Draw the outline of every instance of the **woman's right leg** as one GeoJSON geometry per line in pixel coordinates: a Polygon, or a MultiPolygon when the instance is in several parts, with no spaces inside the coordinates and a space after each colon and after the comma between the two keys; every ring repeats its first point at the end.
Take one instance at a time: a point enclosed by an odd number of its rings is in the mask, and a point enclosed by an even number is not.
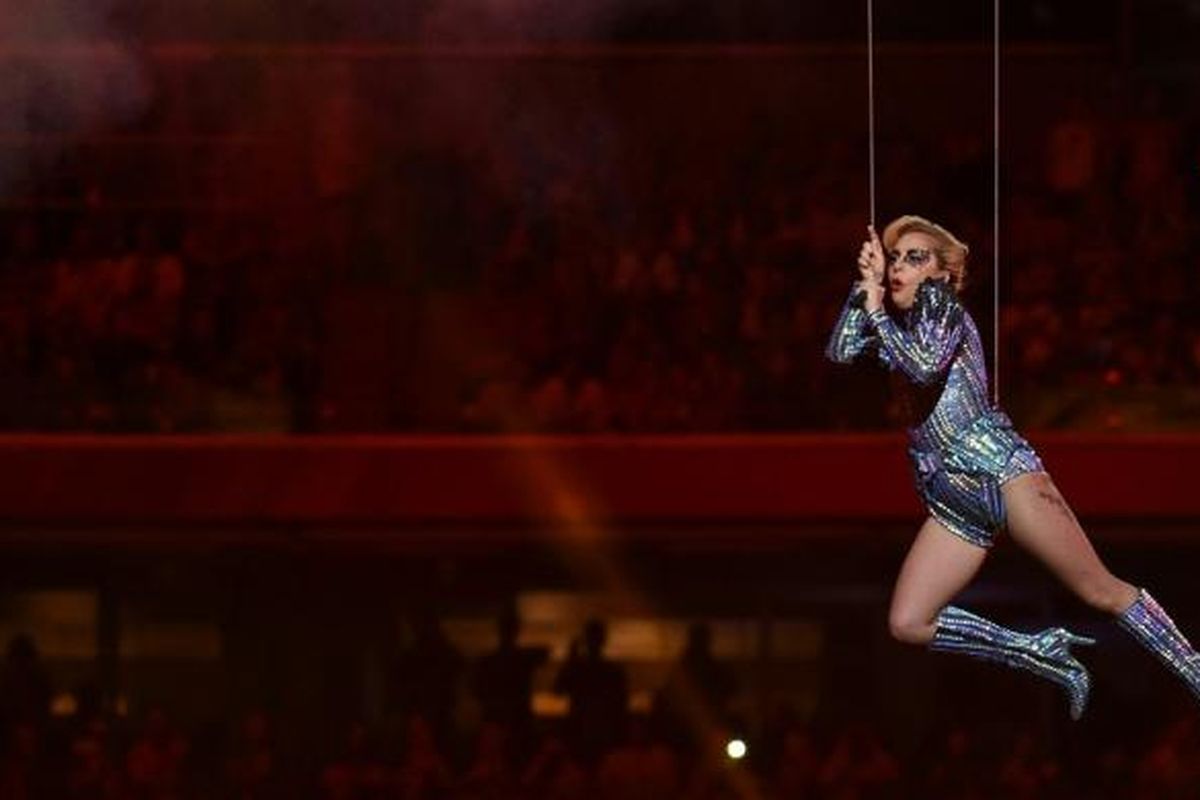
{"type": "Polygon", "coordinates": [[[898,640],[913,644],[927,644],[934,638],[938,613],[976,576],[986,557],[987,549],[969,542],[953,533],[933,517],[928,517],[920,529],[903,563],[894,588],[889,615],[889,625],[892,635],[898,640]]]}
{"type": "Polygon", "coordinates": [[[974,577],[986,556],[986,549],[957,536],[931,517],[922,527],[906,558],[895,588],[889,619],[890,630],[897,639],[914,644],[927,644],[931,650],[958,653],[1028,671],[1061,685],[1067,691],[1072,719],[1079,719],[1085,707],[1090,689],[1090,678],[1085,668],[1070,654],[1069,645],[1092,644],[1092,640],[1077,636],[1061,628],[1048,629],[1035,633],[1025,633],[1006,628],[949,602],[974,577]]]}

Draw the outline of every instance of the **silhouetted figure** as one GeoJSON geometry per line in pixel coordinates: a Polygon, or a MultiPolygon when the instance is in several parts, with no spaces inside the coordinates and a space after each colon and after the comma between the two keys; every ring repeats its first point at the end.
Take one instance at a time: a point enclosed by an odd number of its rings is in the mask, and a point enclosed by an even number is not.
{"type": "Polygon", "coordinates": [[[738,687],[732,669],[713,658],[712,651],[712,631],[708,623],[698,622],[689,626],[687,642],[679,661],[674,665],[656,698],[655,716],[661,719],[671,740],[678,745],[694,750],[705,738],[703,728],[729,725],[727,705],[738,687]]]}
{"type": "Polygon", "coordinates": [[[533,677],[536,671],[548,659],[548,649],[544,647],[525,647],[517,645],[520,622],[515,610],[509,606],[498,618],[499,645],[497,649],[479,659],[474,670],[473,689],[480,705],[484,722],[497,724],[507,730],[518,750],[523,750],[532,726],[531,698],[533,677]]]}
{"type": "Polygon", "coordinates": [[[603,622],[593,619],[585,624],[581,654],[579,639],[572,641],[568,659],[556,676],[554,691],[569,696],[570,704],[566,732],[569,740],[583,759],[591,763],[606,750],[623,738],[627,714],[628,681],[623,669],[617,664],[605,658],[603,654],[607,631],[603,622]]]}
{"type": "Polygon", "coordinates": [[[410,647],[400,655],[397,661],[395,693],[399,710],[406,716],[417,715],[429,724],[440,747],[446,747],[450,742],[452,717],[457,697],[458,682],[463,668],[463,657],[445,636],[437,619],[427,612],[420,612],[413,620],[414,639],[410,647]]]}
{"type": "Polygon", "coordinates": [[[0,725],[24,722],[42,727],[48,715],[51,696],[51,686],[48,674],[42,662],[34,640],[29,635],[22,634],[14,636],[9,642],[4,662],[0,670],[0,725]]]}

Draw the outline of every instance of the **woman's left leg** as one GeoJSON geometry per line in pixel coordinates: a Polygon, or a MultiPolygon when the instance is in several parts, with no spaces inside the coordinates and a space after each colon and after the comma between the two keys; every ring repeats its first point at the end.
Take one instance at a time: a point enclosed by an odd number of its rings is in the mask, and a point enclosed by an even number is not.
{"type": "Polygon", "coordinates": [[[1002,487],[1009,533],[1017,543],[1037,557],[1073,592],[1085,603],[1100,610],[1117,616],[1137,599],[1138,588],[1114,576],[1102,562],[1073,513],[1047,473],[1033,472],[1020,475],[1004,483],[1002,487]]]}
{"type": "Polygon", "coordinates": [[[1101,561],[1074,515],[1047,473],[1036,472],[1021,475],[1008,481],[1002,486],[1009,532],[1015,541],[1036,556],[1070,589],[1088,605],[1113,615],[1120,626],[1129,633],[1186,683],[1193,693],[1200,699],[1200,656],[1161,607],[1148,592],[1114,576],[1101,561]]]}

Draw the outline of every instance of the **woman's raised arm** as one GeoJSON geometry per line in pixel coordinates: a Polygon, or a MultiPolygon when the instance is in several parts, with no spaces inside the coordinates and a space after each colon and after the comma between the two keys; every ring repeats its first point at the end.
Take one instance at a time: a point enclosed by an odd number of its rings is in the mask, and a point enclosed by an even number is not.
{"type": "Polygon", "coordinates": [[[831,333],[825,349],[825,356],[831,361],[844,364],[850,363],[869,347],[878,347],[879,340],[871,329],[869,317],[862,304],[862,290],[857,280],[852,286],[839,314],[838,319],[831,333]]]}

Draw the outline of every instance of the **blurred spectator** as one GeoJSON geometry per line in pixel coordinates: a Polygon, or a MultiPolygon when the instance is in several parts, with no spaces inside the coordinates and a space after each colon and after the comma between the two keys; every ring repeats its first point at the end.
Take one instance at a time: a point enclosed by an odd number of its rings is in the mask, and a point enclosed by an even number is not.
{"type": "Polygon", "coordinates": [[[812,736],[806,727],[795,721],[783,728],[775,766],[771,781],[774,794],[781,798],[802,798],[817,795],[821,766],[821,760],[812,736]]]}
{"type": "Polygon", "coordinates": [[[497,649],[481,657],[474,667],[473,688],[486,723],[492,723],[509,733],[521,754],[532,733],[532,684],[535,671],[548,660],[549,648],[518,645],[520,622],[516,609],[510,603],[496,620],[499,642],[497,649]]]}
{"type": "Polygon", "coordinates": [[[584,763],[574,755],[563,740],[552,734],[542,740],[540,747],[528,763],[521,777],[521,787],[525,794],[533,800],[569,800],[589,796],[591,784],[590,775],[584,763]]]}
{"type": "Polygon", "coordinates": [[[405,741],[405,748],[399,765],[393,772],[387,784],[395,796],[404,800],[432,800],[446,796],[450,790],[453,778],[449,765],[439,750],[429,724],[419,715],[411,715],[408,720],[405,741]]]}
{"type": "Polygon", "coordinates": [[[4,661],[0,669],[0,727],[20,722],[32,724],[38,730],[43,728],[50,710],[49,706],[52,689],[49,675],[41,660],[36,644],[31,636],[19,634],[9,640],[4,661]]]}
{"type": "MultiPolygon", "coordinates": [[[[457,705],[459,682],[464,665],[462,656],[445,635],[437,619],[427,609],[414,614],[411,623],[412,640],[397,660],[393,676],[393,683],[397,707],[403,716],[419,718],[428,726],[440,747],[448,746],[452,739],[452,718],[457,705]]],[[[410,734],[419,737],[411,726],[410,734]]]]}
{"type": "Polygon", "coordinates": [[[239,800],[266,800],[282,796],[275,753],[271,739],[270,720],[263,710],[255,710],[246,714],[242,719],[224,759],[224,772],[228,795],[239,800]]]}
{"type": "Polygon", "coordinates": [[[134,740],[126,758],[126,772],[130,795],[139,800],[176,800],[183,797],[185,791],[186,761],[190,747],[187,738],[172,726],[163,708],[155,706],[148,710],[141,735],[134,740]]]}
{"type": "Polygon", "coordinates": [[[593,764],[605,750],[623,738],[628,708],[628,680],[622,667],[604,656],[608,629],[601,620],[591,619],[585,623],[582,640],[572,639],[567,659],[555,677],[554,692],[568,696],[570,705],[566,725],[567,736],[578,754],[589,764],[593,764]]]}
{"type": "Polygon", "coordinates": [[[731,668],[715,659],[712,652],[712,629],[708,623],[696,622],[689,626],[685,648],[679,660],[674,664],[656,698],[656,716],[666,725],[672,741],[690,748],[698,747],[705,736],[705,731],[712,726],[729,726],[728,703],[736,692],[737,685],[731,668]]]}
{"type": "Polygon", "coordinates": [[[350,728],[344,752],[336,759],[323,768],[319,776],[324,800],[354,800],[382,795],[387,784],[387,770],[385,764],[375,751],[368,729],[362,722],[356,722],[350,728]]]}
{"type": "Polygon", "coordinates": [[[1182,798],[1194,796],[1200,781],[1200,729],[1193,715],[1183,716],[1162,731],[1136,766],[1137,797],[1182,798]]]}
{"type": "Polygon", "coordinates": [[[520,797],[517,775],[510,750],[511,743],[508,731],[503,725],[493,722],[484,723],[477,739],[475,756],[462,778],[455,793],[459,800],[507,800],[520,797]]]}
{"type": "Polygon", "coordinates": [[[76,710],[68,721],[64,777],[68,798],[115,798],[125,791],[126,783],[124,779],[124,753],[119,747],[119,737],[112,718],[104,707],[99,687],[89,681],[75,689],[76,710]]]}
{"type": "Polygon", "coordinates": [[[0,796],[8,800],[34,800],[49,796],[49,772],[43,761],[41,735],[34,723],[23,721],[12,723],[0,729],[6,731],[8,736],[0,755],[0,796]]]}
{"type": "Polygon", "coordinates": [[[1100,127],[1080,97],[1071,99],[1062,117],[1051,125],[1046,135],[1046,187],[1059,197],[1076,199],[1092,186],[1097,177],[1101,131],[1100,127]]]}
{"type": "Polygon", "coordinates": [[[1017,733],[1013,740],[1011,749],[1000,765],[998,782],[1005,796],[1018,800],[1033,800],[1048,796],[1063,796],[1065,792],[1061,784],[1062,770],[1057,761],[1047,755],[1032,732],[1025,730],[1017,733]]]}
{"type": "Polygon", "coordinates": [[[934,750],[927,762],[932,766],[925,776],[919,790],[924,795],[962,798],[968,800],[987,797],[989,784],[985,767],[986,755],[977,745],[970,729],[961,724],[953,725],[945,732],[940,746],[934,750]]]}
{"type": "Polygon", "coordinates": [[[653,800],[676,797],[681,782],[679,757],[651,727],[650,720],[640,715],[630,717],[625,741],[608,751],[599,763],[596,774],[597,792],[601,800],[653,800]]]}
{"type": "MultiPolygon", "coordinates": [[[[860,723],[848,726],[837,736],[821,766],[817,779],[824,796],[832,798],[885,798],[895,796],[899,789],[901,774],[899,763],[883,744],[871,726],[860,723]]],[[[967,796],[948,793],[944,796],[967,796]]]]}

